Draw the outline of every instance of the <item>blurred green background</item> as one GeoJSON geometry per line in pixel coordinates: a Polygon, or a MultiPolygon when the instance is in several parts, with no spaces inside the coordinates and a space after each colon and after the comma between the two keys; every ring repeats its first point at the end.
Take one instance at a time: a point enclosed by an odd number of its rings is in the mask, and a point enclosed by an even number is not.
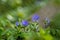
{"type": "Polygon", "coordinates": [[[60,0],[0,0],[0,40],[60,40],[60,0]],[[43,23],[46,23],[44,24],[39,24],[42,23],[42,22],[35,22],[31,21],[31,19],[34,14],[39,14],[37,15],[42,16],[40,15],[41,13],[40,13],[43,8],[44,12],[43,10],[42,12],[43,12],[42,15],[44,16],[40,17],[39,21],[40,20],[42,20],[40,19],[44,20],[43,23]],[[45,11],[44,8],[47,7],[49,8],[52,7],[56,10],[53,12],[54,11],[49,11],[52,13],[54,13],[50,15],[53,15],[49,17],[48,13],[51,14],[49,12],[48,11],[47,9],[47,14],[46,15],[45,16],[46,10],[45,11]],[[47,15],[47,17],[51,20],[50,21],[49,25],[45,27],[45,25],[47,22],[45,22],[45,19],[41,19],[44,18],[46,16],[47,15]],[[25,27],[23,26],[21,22],[23,21],[21,20],[25,20],[29,21],[29,25],[25,27]],[[19,24],[17,27],[16,24],[17,20],[19,23],[19,24]],[[39,27],[38,28],[38,29],[35,28],[39,27]],[[36,31],[37,30],[39,31],[36,31]]]}

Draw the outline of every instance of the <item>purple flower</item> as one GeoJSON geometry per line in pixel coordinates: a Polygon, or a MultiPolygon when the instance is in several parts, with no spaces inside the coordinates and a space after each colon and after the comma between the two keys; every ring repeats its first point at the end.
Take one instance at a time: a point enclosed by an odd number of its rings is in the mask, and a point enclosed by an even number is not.
{"type": "Polygon", "coordinates": [[[28,24],[29,24],[27,20],[23,20],[22,23],[23,26],[28,26],[28,24]]]}
{"type": "Polygon", "coordinates": [[[33,22],[38,21],[40,17],[38,17],[40,16],[36,14],[32,16],[32,20],[33,22]]]}
{"type": "Polygon", "coordinates": [[[20,25],[19,24],[19,22],[16,22],[16,26],[20,25]]]}

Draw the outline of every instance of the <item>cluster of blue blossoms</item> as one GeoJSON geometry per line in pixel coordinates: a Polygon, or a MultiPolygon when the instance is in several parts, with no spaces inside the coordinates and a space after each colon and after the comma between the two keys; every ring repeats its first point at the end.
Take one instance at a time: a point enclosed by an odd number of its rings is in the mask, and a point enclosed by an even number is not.
{"type": "MultiPolygon", "coordinates": [[[[35,22],[37,22],[40,18],[40,16],[36,14],[35,13],[32,17],[32,21],[35,22]]],[[[26,20],[22,20],[21,24],[24,26],[28,26],[29,24],[30,23],[26,20]]],[[[50,22],[50,21],[46,16],[45,20],[47,23],[48,25],[50,22]]],[[[19,22],[16,22],[16,26],[20,25],[19,24],[19,22]]]]}
{"type": "MultiPolygon", "coordinates": [[[[32,21],[34,22],[38,21],[40,17],[38,16],[40,15],[34,14],[32,17],[32,21]]],[[[24,26],[28,26],[29,24],[30,23],[26,20],[22,20],[21,24],[24,26]]],[[[16,26],[20,25],[19,24],[19,22],[16,22],[16,26]]]]}

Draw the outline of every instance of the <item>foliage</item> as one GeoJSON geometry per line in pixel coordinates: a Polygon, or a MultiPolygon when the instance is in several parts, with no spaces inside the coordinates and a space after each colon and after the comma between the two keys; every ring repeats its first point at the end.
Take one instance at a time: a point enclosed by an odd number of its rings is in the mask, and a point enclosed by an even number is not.
{"type": "Polygon", "coordinates": [[[45,2],[49,0],[0,0],[0,40],[56,40],[54,39],[59,40],[60,34],[60,26],[59,28],[60,24],[59,26],[60,22],[59,16],[60,14],[57,14],[59,15],[55,17],[53,21],[51,21],[47,18],[45,21],[45,24],[46,28],[44,28],[38,23],[40,18],[40,16],[36,14],[31,17],[33,18],[29,18],[31,15],[37,11],[46,4],[45,2]],[[30,19],[30,20],[29,21],[29,19],[30,19]]]}
{"type": "Polygon", "coordinates": [[[59,6],[60,8],[60,0],[47,0],[50,1],[50,4],[53,5],[53,6],[58,8],[59,6]]]}
{"type": "Polygon", "coordinates": [[[55,40],[60,40],[60,13],[56,13],[58,14],[53,18],[53,20],[50,25],[50,29],[51,27],[50,32],[53,37],[54,35],[55,40]]]}

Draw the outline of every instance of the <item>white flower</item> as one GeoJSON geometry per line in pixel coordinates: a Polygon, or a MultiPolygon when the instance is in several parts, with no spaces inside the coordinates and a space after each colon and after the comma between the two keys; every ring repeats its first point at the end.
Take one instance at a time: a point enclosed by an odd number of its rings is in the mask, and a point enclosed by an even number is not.
{"type": "Polygon", "coordinates": [[[10,21],[13,21],[14,20],[13,16],[8,14],[7,17],[10,21]]]}

